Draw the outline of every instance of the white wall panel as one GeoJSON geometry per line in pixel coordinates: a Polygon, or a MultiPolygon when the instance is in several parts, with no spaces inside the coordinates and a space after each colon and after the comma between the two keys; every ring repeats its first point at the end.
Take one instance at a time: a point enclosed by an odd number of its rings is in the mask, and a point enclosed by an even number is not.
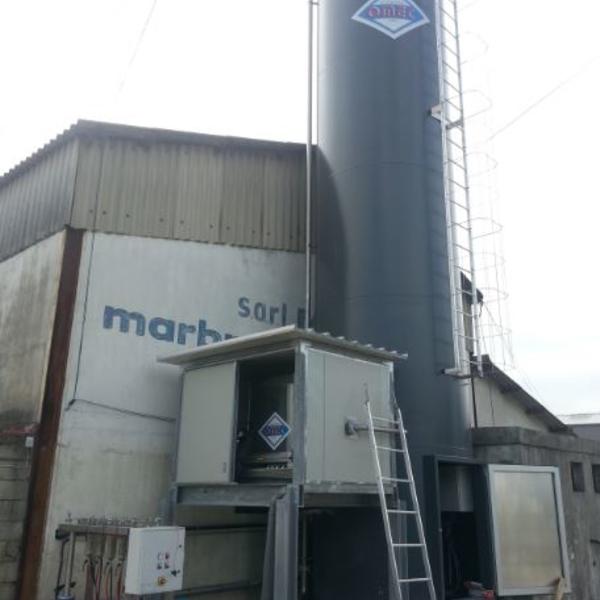
{"type": "Polygon", "coordinates": [[[177,368],[156,363],[157,357],[183,350],[214,338],[256,332],[296,321],[304,295],[304,256],[293,253],[87,232],[85,236],[58,448],[47,528],[39,598],[46,598],[56,576],[58,545],[54,539],[54,529],[71,512],[73,516],[153,516],[166,506],[172,454],[175,444],[175,419],[179,403],[181,373],[177,368]]]}

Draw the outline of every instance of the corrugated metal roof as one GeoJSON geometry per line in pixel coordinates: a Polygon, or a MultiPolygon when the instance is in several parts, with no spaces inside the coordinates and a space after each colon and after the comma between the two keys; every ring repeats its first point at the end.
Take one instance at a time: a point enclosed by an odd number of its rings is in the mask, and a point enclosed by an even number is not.
{"type": "Polygon", "coordinates": [[[133,235],[190,240],[302,252],[304,245],[304,177],[305,169],[304,146],[295,144],[134,127],[87,121],[79,122],[0,178],[0,259],[14,253],[68,225],[78,228],[133,235]]]}

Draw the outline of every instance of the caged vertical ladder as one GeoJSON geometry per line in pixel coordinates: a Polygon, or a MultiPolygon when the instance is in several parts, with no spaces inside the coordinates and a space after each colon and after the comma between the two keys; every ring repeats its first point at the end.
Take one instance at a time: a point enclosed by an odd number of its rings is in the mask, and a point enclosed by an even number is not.
{"type": "Polygon", "coordinates": [[[457,0],[436,0],[437,47],[439,80],[439,103],[431,112],[441,123],[442,137],[445,210],[448,229],[448,244],[453,330],[455,365],[446,373],[461,376],[470,375],[472,365],[482,372],[482,347],[474,249],[474,238],[468,163],[461,53],[459,33],[457,0]]]}
{"type": "MultiPolygon", "coordinates": [[[[403,600],[402,586],[414,584],[427,585],[429,600],[437,600],[426,543],[424,529],[420,511],[402,416],[399,407],[395,407],[395,417],[391,419],[377,416],[373,416],[367,391],[367,398],[365,404],[368,417],[368,429],[376,476],[392,578],[397,600],[403,600]],[[418,542],[410,542],[397,539],[392,528],[391,516],[404,516],[415,519],[418,538],[418,542]],[[407,552],[411,549],[420,549],[424,571],[424,574],[416,576],[402,576],[400,565],[407,556],[403,551],[407,552]],[[405,478],[394,476],[386,476],[382,474],[380,452],[386,452],[396,459],[400,458],[404,468],[405,478]],[[399,502],[394,508],[389,508],[385,487],[386,483],[394,488],[394,496],[399,500],[398,488],[402,485],[407,485],[410,493],[411,506],[407,509],[402,509],[399,502]],[[379,444],[376,436],[378,432],[395,435],[400,444],[396,449],[393,444],[385,446],[379,444]]],[[[391,460],[390,464],[395,464],[397,460],[391,460]]]]}

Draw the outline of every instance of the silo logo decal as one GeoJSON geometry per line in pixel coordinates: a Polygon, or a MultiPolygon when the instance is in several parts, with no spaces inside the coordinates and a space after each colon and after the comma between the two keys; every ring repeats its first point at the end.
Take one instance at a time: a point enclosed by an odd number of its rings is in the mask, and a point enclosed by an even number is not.
{"type": "Polygon", "coordinates": [[[429,23],[429,20],[423,11],[411,0],[368,0],[357,12],[353,17],[353,19],[369,26],[387,35],[393,39],[397,39],[401,36],[416,28],[429,23]]]}
{"type": "Polygon", "coordinates": [[[266,443],[272,450],[276,450],[288,436],[291,430],[289,425],[275,411],[269,418],[260,429],[258,433],[266,443]]]}

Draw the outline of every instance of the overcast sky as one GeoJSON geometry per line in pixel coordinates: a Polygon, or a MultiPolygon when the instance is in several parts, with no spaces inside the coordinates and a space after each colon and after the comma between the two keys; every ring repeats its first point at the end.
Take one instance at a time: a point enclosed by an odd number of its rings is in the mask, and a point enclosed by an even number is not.
{"type": "MultiPolygon", "coordinates": [[[[600,278],[597,262],[600,257],[600,210],[598,188],[600,123],[594,106],[600,95],[600,44],[597,29],[600,18],[600,2],[594,0],[520,0],[457,0],[464,9],[462,21],[466,56],[466,89],[483,91],[494,101],[490,111],[471,124],[472,148],[495,131],[492,150],[499,166],[493,175],[499,200],[495,208],[503,222],[513,340],[517,369],[512,374],[557,413],[600,411],[600,278]]],[[[79,118],[212,133],[301,141],[305,136],[306,0],[0,0],[0,64],[3,92],[0,98],[0,173],[7,170],[79,118]]]]}

